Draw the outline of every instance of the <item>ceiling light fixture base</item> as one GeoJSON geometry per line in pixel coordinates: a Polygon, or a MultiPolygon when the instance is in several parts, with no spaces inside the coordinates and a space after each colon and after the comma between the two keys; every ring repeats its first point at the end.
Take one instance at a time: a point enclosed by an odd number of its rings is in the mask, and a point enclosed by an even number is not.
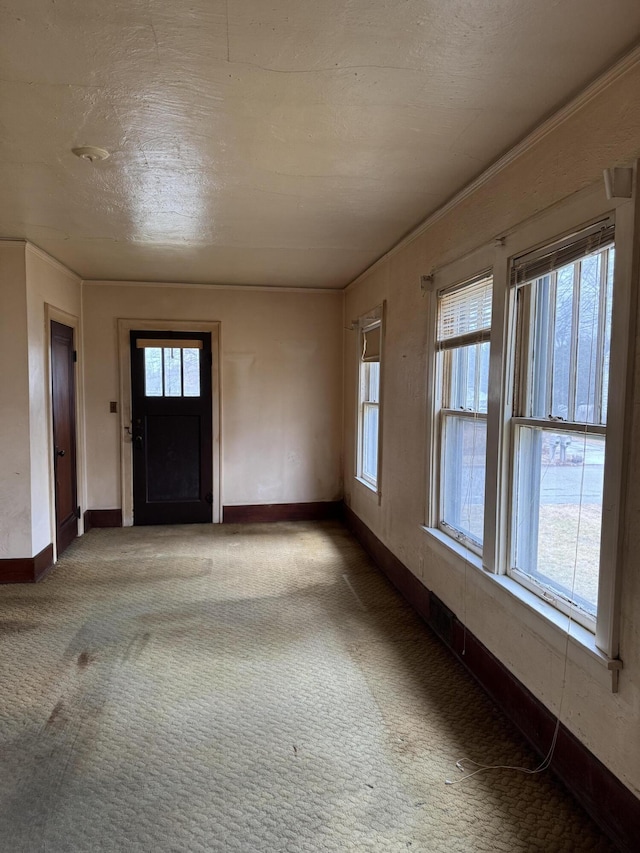
{"type": "Polygon", "coordinates": [[[72,149],[72,153],[78,157],[85,160],[89,160],[91,163],[106,160],[111,154],[105,149],[93,146],[80,146],[72,149]]]}

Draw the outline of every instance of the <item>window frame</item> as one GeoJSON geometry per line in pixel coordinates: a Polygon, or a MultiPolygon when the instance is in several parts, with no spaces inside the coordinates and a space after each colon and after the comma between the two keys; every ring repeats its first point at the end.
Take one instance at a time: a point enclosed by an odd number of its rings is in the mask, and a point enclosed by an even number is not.
{"type": "Polygon", "coordinates": [[[354,324],[357,330],[357,363],[358,367],[357,382],[356,465],[355,479],[378,496],[379,501],[381,497],[383,400],[384,323],[385,304],[382,303],[364,314],[354,324]],[[378,362],[379,368],[378,402],[365,399],[368,395],[369,366],[371,362],[363,360],[363,350],[364,334],[378,328],[380,329],[379,356],[378,362]],[[364,440],[365,409],[377,407],[378,417],[377,444],[376,452],[377,466],[376,479],[372,478],[365,472],[363,461],[365,440],[364,440]]]}
{"type": "MultiPolygon", "coordinates": [[[[438,297],[441,292],[450,291],[493,274],[493,246],[483,246],[447,266],[433,271],[431,275],[423,279],[423,295],[426,301],[426,309],[429,320],[427,328],[427,382],[426,395],[427,411],[426,428],[427,450],[425,505],[423,509],[423,529],[432,536],[445,544],[477,566],[482,567],[481,552],[464,539],[459,539],[442,530],[439,521],[441,510],[440,499],[441,449],[443,444],[440,390],[442,386],[438,354],[438,297]]],[[[491,380],[491,360],[489,370],[489,383],[491,380]]]]}
{"type": "Polygon", "coordinates": [[[433,526],[462,546],[481,557],[483,545],[466,532],[445,520],[445,486],[443,474],[445,456],[447,448],[446,438],[448,426],[454,422],[471,422],[484,421],[486,430],[487,413],[477,409],[455,409],[450,398],[453,387],[451,376],[453,353],[462,350],[466,347],[490,342],[490,328],[463,335],[451,336],[446,343],[440,339],[437,330],[442,302],[445,297],[478,284],[493,277],[491,270],[484,270],[468,279],[436,290],[435,311],[436,332],[435,337],[435,371],[436,383],[434,391],[434,438],[436,445],[433,451],[438,458],[438,477],[434,485],[434,501],[435,515],[433,519],[433,526]]]}
{"type": "MultiPolygon", "coordinates": [[[[606,301],[609,255],[605,255],[606,263],[600,263],[598,290],[598,323],[596,331],[596,368],[594,378],[594,406],[599,416],[598,422],[577,419],[576,404],[576,386],[580,330],[578,325],[579,289],[582,261],[600,251],[605,252],[615,245],[615,233],[612,240],[605,241],[601,247],[593,246],[590,251],[569,262],[561,262],[554,270],[543,275],[526,276],[517,286],[512,280],[510,286],[513,292],[511,296],[516,302],[514,326],[511,330],[516,357],[512,379],[513,409],[511,419],[510,465],[511,471],[508,529],[509,546],[506,574],[520,584],[593,633],[597,625],[597,616],[591,613],[589,607],[580,603],[581,596],[574,592],[573,599],[551,582],[546,583],[516,564],[515,558],[517,497],[516,472],[526,452],[521,446],[523,431],[529,428],[542,434],[552,432],[585,439],[589,436],[603,438],[606,449],[610,443],[608,423],[601,423],[602,381],[604,373],[604,309],[606,301]],[[563,420],[551,414],[537,416],[532,410],[535,405],[531,397],[536,384],[535,372],[538,368],[534,359],[534,319],[539,283],[549,276],[550,304],[555,302],[557,270],[567,267],[573,264],[572,281],[572,327],[571,331],[567,418],[563,420]]],[[[555,318],[551,309],[548,322],[549,338],[546,343],[544,371],[545,412],[553,405],[549,395],[552,388],[551,376],[553,357],[549,358],[551,336],[555,328],[555,318]]],[[[598,576],[600,580],[602,556],[601,552],[598,562],[598,576]]],[[[564,245],[572,246],[576,239],[569,238],[564,245]]]]}
{"type": "Polygon", "coordinates": [[[620,582],[623,552],[621,519],[623,515],[628,474],[623,461],[628,452],[632,414],[632,362],[637,298],[632,286],[638,240],[636,228],[637,167],[634,167],[634,198],[606,199],[602,185],[593,185],[520,224],[483,247],[438,270],[422,281],[429,318],[427,342],[429,356],[427,390],[427,483],[423,530],[463,558],[464,572],[469,565],[484,570],[481,575],[520,601],[529,611],[537,614],[549,629],[567,632],[612,671],[612,689],[617,689],[619,641],[620,582]],[[511,552],[511,527],[510,522],[513,475],[512,433],[513,375],[515,364],[515,290],[510,286],[512,259],[576,233],[609,215],[615,222],[615,263],[609,375],[624,377],[622,381],[609,383],[607,431],[609,435],[605,464],[598,605],[595,633],[584,630],[550,604],[538,598],[507,574],[508,556],[511,552]],[[482,559],[441,534],[435,526],[437,492],[433,488],[439,477],[435,429],[436,399],[436,292],[446,286],[470,278],[486,267],[493,271],[492,323],[487,414],[487,448],[484,531],[482,559]]]}
{"type": "Polygon", "coordinates": [[[369,392],[371,379],[371,362],[360,361],[360,399],[359,410],[360,432],[359,477],[373,489],[377,491],[378,479],[379,434],[380,420],[380,373],[378,369],[378,385],[377,400],[371,400],[369,392]],[[372,477],[366,470],[365,459],[366,453],[365,426],[367,419],[367,413],[376,410],[378,427],[376,433],[376,476],[372,477]]]}

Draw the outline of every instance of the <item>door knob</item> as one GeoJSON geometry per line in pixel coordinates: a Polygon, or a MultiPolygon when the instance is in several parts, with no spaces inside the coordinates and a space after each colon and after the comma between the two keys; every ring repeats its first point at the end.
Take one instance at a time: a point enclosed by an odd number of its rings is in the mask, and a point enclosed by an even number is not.
{"type": "Polygon", "coordinates": [[[63,449],[59,450],[57,450],[56,453],[58,457],[64,457],[66,453],[67,452],[63,449]]]}

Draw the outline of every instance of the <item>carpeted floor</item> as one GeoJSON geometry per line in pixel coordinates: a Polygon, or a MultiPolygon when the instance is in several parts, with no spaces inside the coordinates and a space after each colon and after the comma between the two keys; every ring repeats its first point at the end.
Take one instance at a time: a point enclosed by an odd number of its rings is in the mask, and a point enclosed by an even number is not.
{"type": "Polygon", "coordinates": [[[463,671],[385,581],[340,523],[326,523],[165,527],[92,531],[72,546],[49,577],[37,586],[0,586],[0,852],[5,853],[88,853],[93,851],[291,853],[319,851],[448,851],[610,851],[611,845],[549,774],[535,776],[493,771],[452,787],[443,780],[456,777],[455,760],[467,756],[483,761],[535,766],[537,759],[463,671]]]}

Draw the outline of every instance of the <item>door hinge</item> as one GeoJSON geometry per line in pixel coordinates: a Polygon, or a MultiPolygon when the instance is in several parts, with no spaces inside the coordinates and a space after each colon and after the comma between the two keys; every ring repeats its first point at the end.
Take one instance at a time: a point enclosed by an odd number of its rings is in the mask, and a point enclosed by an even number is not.
{"type": "Polygon", "coordinates": [[[77,361],[77,350],[73,350],[73,362],[76,363],[77,361]]]}
{"type": "Polygon", "coordinates": [[[81,516],[81,510],[80,506],[77,506],[76,511],[76,516],[79,520],[81,516]]]}

